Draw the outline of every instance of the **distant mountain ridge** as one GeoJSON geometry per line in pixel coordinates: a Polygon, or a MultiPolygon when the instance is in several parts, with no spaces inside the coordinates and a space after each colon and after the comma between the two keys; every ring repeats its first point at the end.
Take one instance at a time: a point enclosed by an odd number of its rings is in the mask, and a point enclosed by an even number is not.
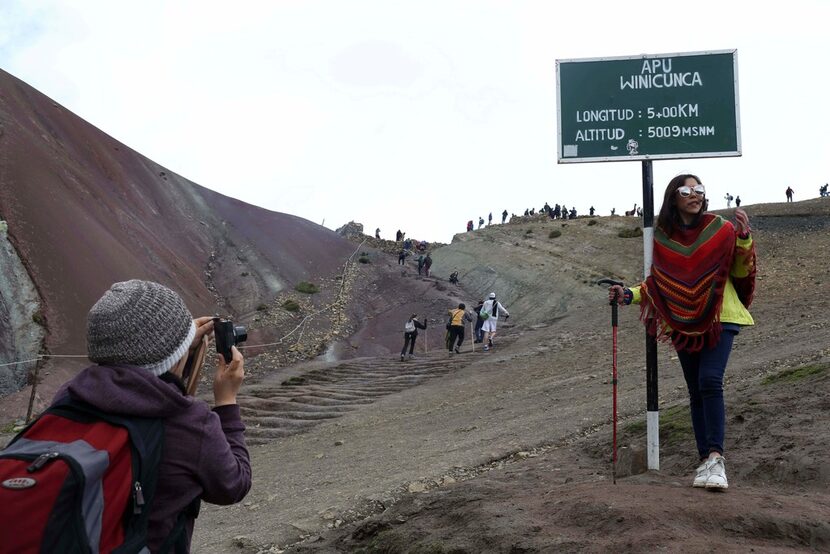
{"type": "MultiPolygon", "coordinates": [[[[354,249],[354,245],[329,230],[301,218],[260,208],[206,189],[162,167],[98,129],[18,79],[0,69],[0,219],[6,222],[7,232],[0,235],[24,266],[41,303],[31,314],[46,331],[44,349],[54,353],[85,353],[85,316],[92,303],[115,281],[137,278],[156,280],[178,291],[194,313],[247,313],[285,288],[310,277],[333,274],[354,249]]],[[[0,363],[33,354],[31,344],[22,346],[20,325],[0,325],[0,363]]],[[[2,270],[0,280],[6,279],[6,287],[0,286],[0,316],[5,316],[18,301],[11,292],[21,288],[2,270]]]]}

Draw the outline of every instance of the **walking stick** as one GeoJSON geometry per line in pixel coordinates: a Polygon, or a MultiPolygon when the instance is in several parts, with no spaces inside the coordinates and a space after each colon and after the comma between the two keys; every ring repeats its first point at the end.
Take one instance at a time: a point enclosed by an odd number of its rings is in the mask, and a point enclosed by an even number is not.
{"type": "MultiPolygon", "coordinates": [[[[612,383],[613,391],[612,398],[613,409],[612,456],[612,482],[616,484],[617,441],[617,338],[618,316],[618,308],[617,297],[615,293],[615,297],[610,301],[612,320],[612,335],[613,339],[612,360],[612,383]]],[[[616,285],[623,286],[622,282],[606,278],[598,281],[598,285],[607,284],[610,286],[616,285]]]]}
{"type": "Polygon", "coordinates": [[[470,335],[471,345],[471,351],[474,351],[475,347],[474,346],[474,323],[470,322],[471,331],[470,335]]]}

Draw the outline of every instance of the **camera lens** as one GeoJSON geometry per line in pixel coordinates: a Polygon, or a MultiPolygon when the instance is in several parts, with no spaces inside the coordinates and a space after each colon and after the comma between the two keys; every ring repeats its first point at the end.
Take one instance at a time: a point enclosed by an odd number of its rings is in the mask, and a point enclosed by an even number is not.
{"type": "Polygon", "coordinates": [[[244,343],[247,339],[247,332],[246,327],[242,326],[234,326],[234,330],[235,344],[244,343]]]}

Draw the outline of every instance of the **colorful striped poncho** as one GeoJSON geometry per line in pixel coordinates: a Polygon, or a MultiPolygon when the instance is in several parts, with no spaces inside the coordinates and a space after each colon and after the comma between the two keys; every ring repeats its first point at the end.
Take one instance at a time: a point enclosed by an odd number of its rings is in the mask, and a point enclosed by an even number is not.
{"type": "MultiPolygon", "coordinates": [[[[706,213],[694,227],[677,227],[669,237],[660,227],[655,228],[652,272],[642,285],[641,319],[645,322],[649,333],[657,336],[661,340],[671,340],[676,349],[695,352],[707,345],[713,346],[720,339],[721,327],[719,319],[724,291],[735,258],[736,246],[736,232],[733,225],[719,216],[706,213]]],[[[755,268],[754,244],[744,258],[751,266],[746,277],[731,277],[739,298],[746,307],[750,305],[754,291],[755,268]]]]}

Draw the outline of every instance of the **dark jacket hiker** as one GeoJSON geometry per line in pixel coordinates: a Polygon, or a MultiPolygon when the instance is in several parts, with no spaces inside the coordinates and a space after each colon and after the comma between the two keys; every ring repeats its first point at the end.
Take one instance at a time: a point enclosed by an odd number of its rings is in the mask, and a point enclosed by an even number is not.
{"type": "Polygon", "coordinates": [[[36,482],[27,488],[13,490],[0,486],[0,531],[2,552],[108,552],[123,544],[121,551],[188,552],[199,500],[226,505],[242,500],[251,486],[251,470],[236,395],[243,376],[243,359],[235,348],[229,365],[220,357],[214,381],[215,408],[211,410],[205,402],[186,395],[180,376],[191,353],[200,366],[205,334],[213,328],[212,317],[194,320],[178,295],[166,287],[146,281],[117,282],[91,309],[88,320],[89,359],[99,364],[86,369],[59,390],[52,408],[0,455],[1,483],[27,478],[36,482]],[[84,510],[61,504],[73,487],[79,490],[77,500],[84,510]],[[24,465],[22,474],[6,476],[11,464],[24,465]],[[40,506],[41,523],[24,506],[40,506]],[[14,501],[7,501],[6,492],[17,495],[14,501]],[[100,497],[90,496],[95,489],[103,491],[100,497]],[[77,487],[77,482],[93,485],[77,487]]]}

